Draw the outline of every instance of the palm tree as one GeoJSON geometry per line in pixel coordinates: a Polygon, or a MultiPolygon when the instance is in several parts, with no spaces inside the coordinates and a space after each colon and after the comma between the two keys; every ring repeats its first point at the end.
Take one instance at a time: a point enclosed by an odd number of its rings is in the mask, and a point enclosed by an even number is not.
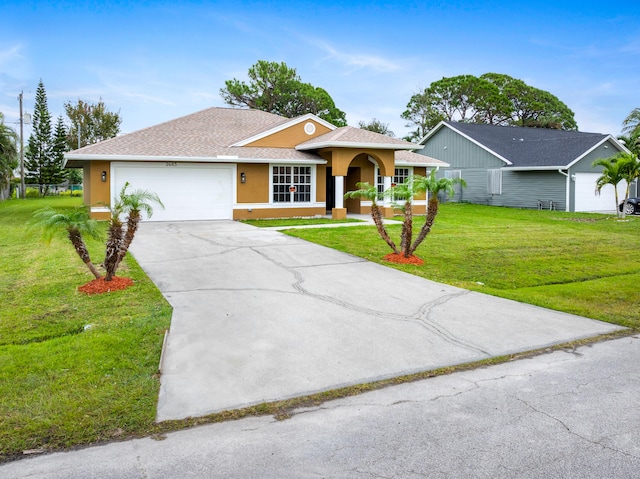
{"type": "Polygon", "coordinates": [[[59,212],[50,207],[46,207],[37,211],[33,215],[33,220],[32,225],[43,229],[43,237],[48,243],[59,230],[66,230],[68,239],[70,240],[79,256],[87,266],[96,279],[100,279],[101,275],[91,261],[89,253],[83,238],[83,234],[99,240],[100,236],[96,221],[90,218],[87,208],[77,208],[68,213],[59,212]]]}
{"type": "Polygon", "coordinates": [[[133,240],[144,212],[149,219],[153,215],[153,209],[150,203],[156,203],[164,209],[164,205],[156,194],[147,190],[135,190],[130,193],[126,193],[130,183],[126,182],[122,189],[112,211],[112,217],[109,231],[110,235],[111,245],[107,243],[107,253],[105,259],[105,268],[108,270],[104,280],[110,281],[124,258],[133,240]],[[127,214],[127,224],[126,233],[122,231],[122,223],[120,219],[121,214],[127,214]]]}
{"type": "MultiPolygon", "coordinates": [[[[618,207],[619,199],[617,185],[628,176],[626,171],[630,166],[626,164],[630,162],[628,157],[635,158],[634,156],[624,153],[619,153],[611,157],[596,159],[592,164],[593,167],[600,166],[603,168],[601,176],[596,181],[596,192],[599,194],[602,189],[607,185],[613,185],[615,194],[615,206],[618,217],[625,218],[625,213],[626,200],[621,212],[618,207]]],[[[628,184],[627,186],[627,195],[628,193],[628,184]]]]}
{"type": "Polygon", "coordinates": [[[625,198],[622,210],[622,217],[624,218],[627,213],[627,203],[629,196],[629,191],[631,183],[640,177],[640,163],[638,160],[638,155],[634,153],[618,153],[618,162],[621,162],[620,167],[623,177],[626,182],[625,198]]]}
{"type": "Polygon", "coordinates": [[[413,232],[413,214],[412,205],[414,194],[413,184],[414,182],[414,177],[409,177],[406,182],[392,187],[388,193],[394,200],[403,200],[403,203],[394,203],[393,207],[402,211],[404,216],[401,233],[401,242],[400,249],[405,258],[411,256],[409,252],[411,244],[413,232]]]}
{"type": "Polygon", "coordinates": [[[640,155],[640,130],[636,131],[638,132],[633,132],[627,136],[622,135],[618,136],[618,140],[621,140],[629,151],[637,155],[640,155]]]}
{"type": "Polygon", "coordinates": [[[358,190],[348,192],[343,196],[346,198],[363,198],[372,201],[371,211],[371,215],[380,235],[385,242],[390,246],[394,253],[399,254],[398,248],[390,237],[383,223],[382,216],[382,212],[377,202],[378,194],[377,187],[372,185],[367,182],[358,182],[356,185],[358,190]]]}
{"type": "Polygon", "coordinates": [[[2,113],[0,113],[0,200],[4,198],[4,192],[8,190],[10,180],[13,174],[13,170],[18,166],[18,162],[17,135],[13,130],[4,124],[4,117],[2,113]]]}
{"type": "Polygon", "coordinates": [[[417,176],[413,178],[413,190],[415,194],[420,193],[427,193],[429,197],[425,222],[421,228],[414,242],[410,245],[404,256],[411,256],[430,232],[438,212],[439,204],[438,196],[441,191],[452,197],[455,193],[455,184],[460,184],[466,187],[466,182],[460,178],[436,178],[436,170],[432,170],[428,177],[417,176]]]}
{"type": "Polygon", "coordinates": [[[640,133],[640,108],[635,108],[625,119],[622,124],[623,128],[622,132],[629,135],[631,137],[634,133],[637,137],[640,133]]]}

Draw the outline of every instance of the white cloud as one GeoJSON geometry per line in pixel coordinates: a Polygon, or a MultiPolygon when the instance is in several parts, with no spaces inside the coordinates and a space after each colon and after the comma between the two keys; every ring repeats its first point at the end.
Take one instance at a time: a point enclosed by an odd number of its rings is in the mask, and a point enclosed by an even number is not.
{"type": "Polygon", "coordinates": [[[308,39],[308,41],[326,53],[325,60],[335,60],[344,65],[347,69],[346,74],[363,69],[372,70],[378,73],[387,73],[397,71],[401,69],[402,65],[396,61],[391,60],[380,56],[368,54],[354,54],[341,51],[324,41],[318,40],[308,39]]]}
{"type": "Polygon", "coordinates": [[[7,69],[10,64],[16,60],[23,60],[24,56],[20,52],[22,48],[21,44],[17,44],[1,50],[0,51],[0,68],[7,69]]]}

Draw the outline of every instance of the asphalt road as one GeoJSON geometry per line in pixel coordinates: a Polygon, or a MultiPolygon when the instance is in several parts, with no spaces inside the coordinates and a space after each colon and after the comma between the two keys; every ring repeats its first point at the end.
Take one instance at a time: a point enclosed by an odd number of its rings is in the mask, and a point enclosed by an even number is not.
{"type": "Polygon", "coordinates": [[[493,366],[433,378],[326,403],[318,407],[295,411],[291,418],[279,421],[271,417],[258,417],[200,427],[167,435],[163,438],[135,440],[20,460],[0,466],[0,477],[5,478],[233,478],[459,478],[640,478],[640,336],[631,336],[567,350],[562,350],[493,366]]]}

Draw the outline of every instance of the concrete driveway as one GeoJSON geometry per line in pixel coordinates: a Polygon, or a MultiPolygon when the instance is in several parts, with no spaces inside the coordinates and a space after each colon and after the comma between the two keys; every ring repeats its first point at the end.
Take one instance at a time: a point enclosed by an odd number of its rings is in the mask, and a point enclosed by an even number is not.
{"type": "Polygon", "coordinates": [[[174,308],[172,322],[164,352],[157,421],[202,415],[305,394],[537,348],[614,331],[618,326],[473,292],[429,281],[286,235],[232,221],[143,223],[130,251],[174,308]]]}

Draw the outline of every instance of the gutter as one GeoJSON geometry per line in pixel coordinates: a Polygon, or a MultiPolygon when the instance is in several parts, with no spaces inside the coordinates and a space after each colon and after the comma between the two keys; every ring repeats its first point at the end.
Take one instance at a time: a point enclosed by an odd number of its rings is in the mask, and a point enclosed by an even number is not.
{"type": "Polygon", "coordinates": [[[566,190],[565,207],[565,211],[568,212],[570,211],[570,176],[568,172],[569,171],[565,172],[561,169],[556,170],[562,175],[566,177],[566,190]]]}

